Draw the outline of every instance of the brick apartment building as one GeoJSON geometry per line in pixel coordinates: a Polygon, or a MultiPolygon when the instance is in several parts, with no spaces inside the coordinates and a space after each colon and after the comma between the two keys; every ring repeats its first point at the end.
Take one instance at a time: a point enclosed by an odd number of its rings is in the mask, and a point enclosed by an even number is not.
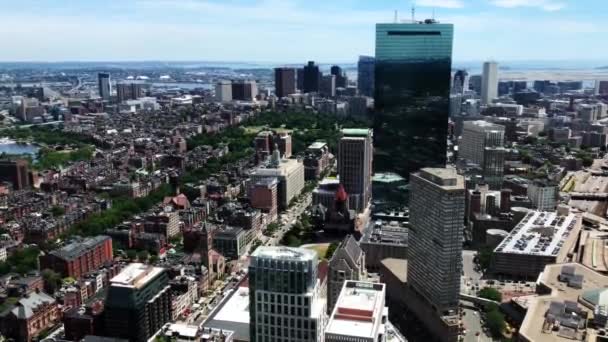
{"type": "Polygon", "coordinates": [[[64,277],[72,277],[77,279],[90,272],[97,270],[105,263],[113,260],[112,239],[108,236],[98,236],[90,238],[84,239],[73,242],[61,248],[40,257],[40,269],[51,269],[59,273],[64,277]]]}

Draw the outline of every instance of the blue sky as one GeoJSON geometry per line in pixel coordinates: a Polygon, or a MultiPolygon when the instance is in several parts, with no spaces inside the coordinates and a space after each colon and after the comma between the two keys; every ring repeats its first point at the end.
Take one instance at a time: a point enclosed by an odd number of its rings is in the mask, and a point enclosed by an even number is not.
{"type": "MultiPolygon", "coordinates": [[[[374,23],[391,22],[396,8],[403,19],[409,19],[412,1],[402,0],[101,0],[0,0],[0,35],[2,42],[0,61],[135,60],[175,60],[300,62],[311,59],[326,62],[352,62],[361,54],[374,54],[374,23]]],[[[417,19],[429,18],[434,8],[436,20],[455,24],[454,59],[458,61],[477,61],[491,58],[499,60],[608,60],[608,24],[608,0],[416,0],[417,19]]]]}

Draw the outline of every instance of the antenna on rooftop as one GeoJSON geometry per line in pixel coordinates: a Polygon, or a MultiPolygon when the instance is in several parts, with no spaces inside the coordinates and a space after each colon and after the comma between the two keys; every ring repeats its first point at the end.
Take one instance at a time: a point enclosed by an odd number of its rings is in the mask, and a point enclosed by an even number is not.
{"type": "Polygon", "coordinates": [[[415,2],[412,3],[411,13],[412,19],[411,17],[413,24],[415,21],[415,13],[416,9],[415,6],[415,2]]]}
{"type": "Polygon", "coordinates": [[[432,11],[432,19],[435,20],[435,9],[433,6],[432,11]]]}
{"type": "Polygon", "coordinates": [[[394,23],[398,23],[398,10],[395,10],[394,13],[394,23]]]}

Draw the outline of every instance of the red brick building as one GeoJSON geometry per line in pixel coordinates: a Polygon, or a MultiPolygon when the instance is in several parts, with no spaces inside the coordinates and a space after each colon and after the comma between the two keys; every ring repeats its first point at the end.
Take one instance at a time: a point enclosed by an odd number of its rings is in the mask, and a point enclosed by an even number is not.
{"type": "Polygon", "coordinates": [[[77,279],[88,273],[96,270],[103,266],[106,262],[113,260],[112,239],[107,236],[96,236],[96,237],[80,240],[69,244],[40,257],[40,268],[53,270],[59,273],[64,277],[71,277],[77,279]]]}
{"type": "Polygon", "coordinates": [[[58,304],[54,298],[42,292],[34,292],[22,298],[9,310],[8,309],[0,314],[0,331],[4,337],[12,338],[16,341],[23,341],[30,342],[39,334],[44,330],[53,326],[57,323],[60,318],[60,310],[58,304]]]}
{"type": "Polygon", "coordinates": [[[268,214],[271,222],[277,219],[278,211],[278,200],[277,196],[278,182],[276,178],[268,178],[266,179],[262,179],[252,184],[250,188],[249,196],[252,207],[262,210],[262,212],[268,214]]]}

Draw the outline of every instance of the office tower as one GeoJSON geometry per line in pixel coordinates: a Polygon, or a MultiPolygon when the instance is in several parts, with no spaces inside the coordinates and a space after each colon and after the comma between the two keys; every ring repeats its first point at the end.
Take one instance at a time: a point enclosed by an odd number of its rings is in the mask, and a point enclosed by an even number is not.
{"type": "Polygon", "coordinates": [[[0,181],[10,182],[15,190],[21,190],[29,188],[31,185],[29,174],[29,165],[27,161],[22,159],[17,160],[0,160],[0,181]]]}
{"type": "Polygon", "coordinates": [[[396,23],[376,25],[375,111],[373,128],[376,133],[374,144],[376,151],[374,166],[375,170],[395,172],[406,178],[414,171],[424,167],[444,167],[447,159],[447,143],[453,32],[453,24],[440,24],[431,19],[421,23],[396,23]]]}
{"type": "Polygon", "coordinates": [[[329,262],[327,293],[327,313],[331,314],[337,301],[346,280],[364,280],[366,275],[365,260],[365,254],[357,242],[352,235],[348,235],[340,244],[336,249],[329,262]]]}
{"type": "Polygon", "coordinates": [[[318,277],[318,261],[316,252],[308,249],[283,247],[267,247],[263,246],[256,249],[250,257],[249,273],[249,288],[250,342],[277,341],[308,341],[312,342],[321,341],[326,321],[325,300],[321,295],[322,291],[318,277]]]}
{"type": "Polygon", "coordinates": [[[298,68],[297,70],[296,68],[297,80],[297,90],[303,92],[304,88],[304,68],[298,68]]]}
{"type": "Polygon", "coordinates": [[[111,96],[111,87],[110,74],[108,73],[98,73],[98,89],[100,97],[104,100],[110,100],[111,96]]]}
{"type": "Polygon", "coordinates": [[[327,97],[335,97],[336,93],[336,76],[334,75],[325,75],[321,77],[321,82],[319,91],[322,96],[327,97]]]}
{"type": "Polygon", "coordinates": [[[469,88],[477,94],[481,94],[482,84],[482,76],[480,75],[473,75],[469,77],[469,88]]]}
{"type": "Polygon", "coordinates": [[[498,97],[498,63],[491,61],[483,63],[483,71],[481,92],[481,96],[482,104],[486,105],[492,103],[492,101],[498,97]]]}
{"type": "Polygon", "coordinates": [[[479,120],[475,121],[465,121],[463,124],[463,129],[462,138],[459,147],[459,158],[467,160],[481,166],[483,164],[484,150],[487,147],[502,147],[504,143],[505,127],[501,125],[494,124],[483,120],[479,120]]]}
{"type": "Polygon", "coordinates": [[[303,93],[319,92],[321,74],[318,66],[314,64],[314,61],[309,61],[307,65],[303,68],[303,93]]]}
{"type": "Polygon", "coordinates": [[[360,56],[358,63],[358,78],[357,83],[359,94],[365,96],[372,97],[374,96],[375,68],[375,58],[368,56],[360,56]]]}
{"type": "Polygon", "coordinates": [[[505,149],[503,149],[505,133],[505,126],[493,124],[486,121],[479,120],[477,121],[465,121],[463,125],[463,131],[462,138],[459,145],[459,158],[463,159],[476,164],[482,168],[483,176],[486,182],[492,190],[499,190],[502,185],[502,177],[504,173],[504,165],[505,149]]]}
{"type": "Polygon", "coordinates": [[[278,98],[282,98],[292,94],[296,93],[296,73],[295,69],[291,68],[275,68],[275,93],[278,98]]]}
{"type": "Polygon", "coordinates": [[[336,80],[336,88],[346,88],[347,84],[347,78],[341,67],[335,65],[333,66],[332,66],[330,70],[330,74],[335,76],[336,80]]]}
{"type": "Polygon", "coordinates": [[[452,89],[452,93],[457,94],[462,94],[466,91],[468,90],[468,86],[469,78],[468,74],[466,70],[459,70],[455,72],[453,79],[452,89]]]}
{"type": "Polygon", "coordinates": [[[341,291],[334,310],[332,312],[325,331],[325,342],[386,342],[386,331],[385,326],[388,322],[388,308],[385,307],[385,302],[386,288],[385,284],[359,281],[346,281],[341,291]]]}
{"type": "Polygon", "coordinates": [[[238,80],[232,82],[232,99],[235,100],[247,101],[251,101],[255,100],[258,94],[257,82],[253,80],[238,80]]]}
{"type": "Polygon", "coordinates": [[[349,208],[361,213],[368,205],[371,199],[372,170],[373,154],[373,131],[370,129],[342,129],[342,137],[339,142],[338,151],[338,171],[340,182],[349,196],[349,208]]]}
{"type": "Polygon", "coordinates": [[[232,93],[232,82],[228,80],[222,80],[218,82],[217,82],[215,86],[215,100],[218,102],[223,103],[232,101],[233,98],[232,93]]]}
{"type": "Polygon", "coordinates": [[[122,270],[118,275],[111,279],[105,303],[104,315],[105,323],[105,336],[126,339],[130,341],[145,342],[157,332],[163,325],[171,320],[171,299],[169,279],[165,269],[139,263],[132,263],[122,270]]]}
{"type": "Polygon", "coordinates": [[[413,173],[410,178],[410,220],[408,260],[408,280],[413,290],[422,296],[440,316],[458,309],[462,265],[461,264],[465,194],[463,177],[457,174],[455,169],[439,168],[424,168],[417,173],[413,173]]]}
{"type": "Polygon", "coordinates": [[[122,82],[117,84],[117,99],[119,103],[123,102],[127,100],[136,100],[144,95],[143,86],[142,82],[122,82]]]}

